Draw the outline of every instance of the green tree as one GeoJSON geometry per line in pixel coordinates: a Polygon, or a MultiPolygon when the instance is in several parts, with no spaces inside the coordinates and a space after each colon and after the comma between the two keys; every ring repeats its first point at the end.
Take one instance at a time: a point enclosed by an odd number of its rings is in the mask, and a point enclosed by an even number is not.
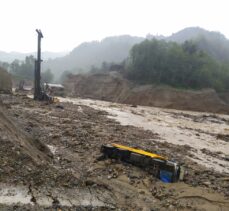
{"type": "Polygon", "coordinates": [[[219,91],[228,90],[229,64],[223,65],[204,52],[199,50],[198,49],[193,41],[188,41],[182,44],[181,45],[173,42],[167,42],[163,40],[158,40],[154,39],[152,40],[146,40],[141,43],[134,46],[131,50],[126,72],[126,77],[139,83],[148,84],[152,83],[157,84],[166,84],[175,87],[179,87],[196,89],[205,88],[213,88],[219,91]]]}
{"type": "Polygon", "coordinates": [[[15,60],[11,63],[10,68],[10,70],[11,74],[20,79],[23,80],[23,79],[32,80],[34,79],[34,75],[35,61],[34,57],[31,55],[32,56],[28,56],[24,59],[26,60],[21,62],[19,60],[15,60]]]}

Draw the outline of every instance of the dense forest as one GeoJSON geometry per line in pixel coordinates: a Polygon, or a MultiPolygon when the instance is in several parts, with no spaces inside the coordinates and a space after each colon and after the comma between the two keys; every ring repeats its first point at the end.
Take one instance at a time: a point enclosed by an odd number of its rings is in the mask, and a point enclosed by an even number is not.
{"type": "Polygon", "coordinates": [[[164,84],[176,87],[197,89],[204,88],[213,88],[218,91],[222,91],[229,90],[229,66],[221,61],[217,60],[210,56],[205,51],[197,49],[198,47],[194,41],[185,41],[183,44],[162,40],[151,39],[153,40],[146,40],[139,44],[137,44],[131,49],[129,58],[126,66],[124,72],[127,78],[143,84],[164,84]]]}

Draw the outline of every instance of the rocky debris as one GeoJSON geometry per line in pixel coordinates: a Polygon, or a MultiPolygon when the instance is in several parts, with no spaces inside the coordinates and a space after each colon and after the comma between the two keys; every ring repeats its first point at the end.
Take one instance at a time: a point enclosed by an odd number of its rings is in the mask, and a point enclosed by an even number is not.
{"type": "MultiPolygon", "coordinates": [[[[75,209],[86,210],[90,209],[97,210],[139,210],[143,209],[147,210],[188,209],[195,210],[202,209],[201,205],[221,207],[227,209],[229,204],[209,201],[212,195],[220,201],[229,196],[228,180],[229,175],[225,173],[219,173],[199,165],[188,158],[195,149],[187,145],[180,146],[166,142],[160,142],[160,134],[155,133],[131,126],[122,126],[114,120],[107,118],[107,112],[96,110],[86,106],[63,103],[64,109],[60,109],[54,104],[46,104],[42,102],[36,102],[23,96],[14,96],[8,99],[7,103],[14,102],[7,110],[7,114],[19,127],[23,131],[34,139],[47,146],[49,151],[33,143],[33,147],[45,154],[48,158],[45,164],[34,162],[32,154],[26,154],[22,145],[9,141],[10,136],[0,129],[1,144],[0,153],[0,172],[1,182],[13,185],[23,185],[30,187],[33,205],[0,205],[5,209],[32,210],[45,210],[41,203],[44,196],[51,202],[50,209],[75,210],[75,209]],[[119,143],[160,154],[183,164],[186,170],[184,182],[166,185],[154,177],[150,173],[132,165],[113,160],[96,160],[101,155],[100,150],[101,144],[119,143]],[[75,200],[80,199],[76,202],[71,200],[66,202],[66,198],[60,194],[75,196],[75,200]],[[78,192],[82,192],[86,196],[90,196],[86,202],[78,192]],[[200,191],[208,199],[198,199],[200,191]],[[191,193],[194,197],[186,197],[191,193]],[[201,203],[195,203],[195,198],[198,202],[202,200],[201,203]],[[104,204],[98,207],[98,202],[104,204]]],[[[203,149],[203,153],[210,153],[203,149]]],[[[19,137],[21,133],[17,132],[19,137]]]]}
{"type": "Polygon", "coordinates": [[[224,142],[229,142],[229,135],[222,134],[218,134],[217,137],[217,139],[220,139],[226,141],[224,142]]]}
{"type": "Polygon", "coordinates": [[[222,160],[226,158],[225,157],[221,152],[214,152],[209,150],[205,148],[204,148],[200,150],[201,152],[207,155],[209,155],[214,158],[217,158],[222,160]]]}
{"type": "Polygon", "coordinates": [[[226,155],[225,158],[225,160],[229,161],[229,155],[226,155]]]}
{"type": "Polygon", "coordinates": [[[214,114],[200,114],[196,113],[195,115],[189,113],[181,112],[175,112],[169,111],[171,112],[166,112],[172,114],[175,118],[180,117],[186,118],[191,120],[195,122],[199,122],[201,123],[208,122],[213,123],[220,124],[224,123],[229,124],[229,118],[222,117],[218,115],[214,114]]]}

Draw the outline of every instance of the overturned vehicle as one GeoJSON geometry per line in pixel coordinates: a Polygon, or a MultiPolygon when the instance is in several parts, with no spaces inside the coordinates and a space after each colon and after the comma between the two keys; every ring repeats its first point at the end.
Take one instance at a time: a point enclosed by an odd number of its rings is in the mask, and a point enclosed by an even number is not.
{"type": "Polygon", "coordinates": [[[103,154],[103,158],[108,158],[117,159],[122,161],[127,162],[145,169],[149,170],[150,173],[154,176],[158,178],[162,181],[167,183],[176,182],[182,180],[183,180],[184,174],[184,168],[176,162],[172,161],[170,161],[165,157],[139,149],[137,149],[117,144],[110,144],[108,145],[104,145],[101,147],[101,151],[103,154]]]}

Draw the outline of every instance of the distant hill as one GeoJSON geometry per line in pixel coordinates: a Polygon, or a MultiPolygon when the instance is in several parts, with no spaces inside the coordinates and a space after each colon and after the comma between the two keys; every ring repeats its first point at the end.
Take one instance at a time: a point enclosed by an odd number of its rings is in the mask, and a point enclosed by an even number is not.
{"type": "Polygon", "coordinates": [[[74,49],[67,55],[61,58],[50,60],[44,63],[44,69],[50,68],[54,72],[56,76],[60,76],[61,73],[65,70],[78,72],[82,71],[86,71],[90,70],[91,66],[100,66],[104,62],[120,62],[127,58],[130,50],[134,44],[139,43],[145,39],[141,37],[135,37],[127,35],[121,36],[107,37],[100,42],[98,41],[87,42],[83,43],[74,49]]]}
{"type": "MultiPolygon", "coordinates": [[[[26,56],[32,55],[36,56],[36,53],[34,52],[28,53],[12,52],[8,52],[0,51],[0,61],[3,62],[8,62],[10,63],[16,59],[19,60],[24,60],[26,56]]],[[[42,56],[43,60],[54,59],[56,58],[65,56],[68,53],[66,52],[52,52],[44,51],[46,52],[42,52],[42,56]]]]}
{"type": "Polygon", "coordinates": [[[176,42],[181,43],[182,43],[187,40],[194,39],[199,36],[202,35],[206,35],[207,37],[210,33],[211,34],[216,32],[211,32],[199,27],[188,27],[190,28],[186,28],[182,30],[172,34],[171,36],[164,38],[167,40],[176,42]]]}
{"type": "Polygon", "coordinates": [[[167,37],[163,36],[153,35],[147,35],[147,38],[141,37],[134,37],[127,35],[122,36],[110,37],[104,39],[100,42],[95,41],[81,44],[66,56],[45,62],[44,65],[45,69],[50,68],[53,72],[59,76],[63,71],[68,70],[76,72],[83,72],[89,70],[93,64],[93,66],[100,66],[104,62],[120,62],[127,58],[130,50],[132,46],[146,39],[153,39],[151,38],[160,39],[182,43],[188,40],[193,40],[196,44],[199,49],[206,51],[209,55],[218,60],[225,62],[229,62],[229,40],[225,36],[218,32],[214,32],[208,31],[199,27],[190,27],[182,30],[167,37]]]}
{"type": "Polygon", "coordinates": [[[208,31],[204,29],[197,27],[189,27],[191,28],[186,28],[166,38],[165,39],[169,41],[174,41],[179,43],[183,43],[187,40],[193,40],[196,44],[198,48],[206,52],[211,56],[216,59],[223,62],[229,62],[229,40],[222,34],[220,32],[208,31]]]}
{"type": "MultiPolygon", "coordinates": [[[[146,38],[142,37],[136,37],[128,35],[116,36],[112,37],[108,37],[99,42],[99,41],[86,42],[81,44],[75,48],[68,54],[64,53],[57,53],[43,52],[42,54],[43,64],[42,69],[46,69],[50,68],[57,78],[65,71],[71,71],[76,73],[89,71],[92,66],[100,67],[103,62],[112,62],[117,63],[122,61],[127,58],[130,50],[134,45],[141,42],[145,39],[153,39],[151,38],[160,39],[181,43],[187,40],[193,40],[196,44],[199,49],[206,51],[209,55],[218,60],[229,63],[229,40],[222,34],[218,32],[213,32],[197,27],[190,27],[182,30],[167,37],[160,35],[147,35],[146,38]]],[[[25,56],[30,54],[24,54],[12,52],[13,53],[6,53],[0,51],[0,61],[6,61],[10,62],[15,59],[23,60],[25,56]]]]}

